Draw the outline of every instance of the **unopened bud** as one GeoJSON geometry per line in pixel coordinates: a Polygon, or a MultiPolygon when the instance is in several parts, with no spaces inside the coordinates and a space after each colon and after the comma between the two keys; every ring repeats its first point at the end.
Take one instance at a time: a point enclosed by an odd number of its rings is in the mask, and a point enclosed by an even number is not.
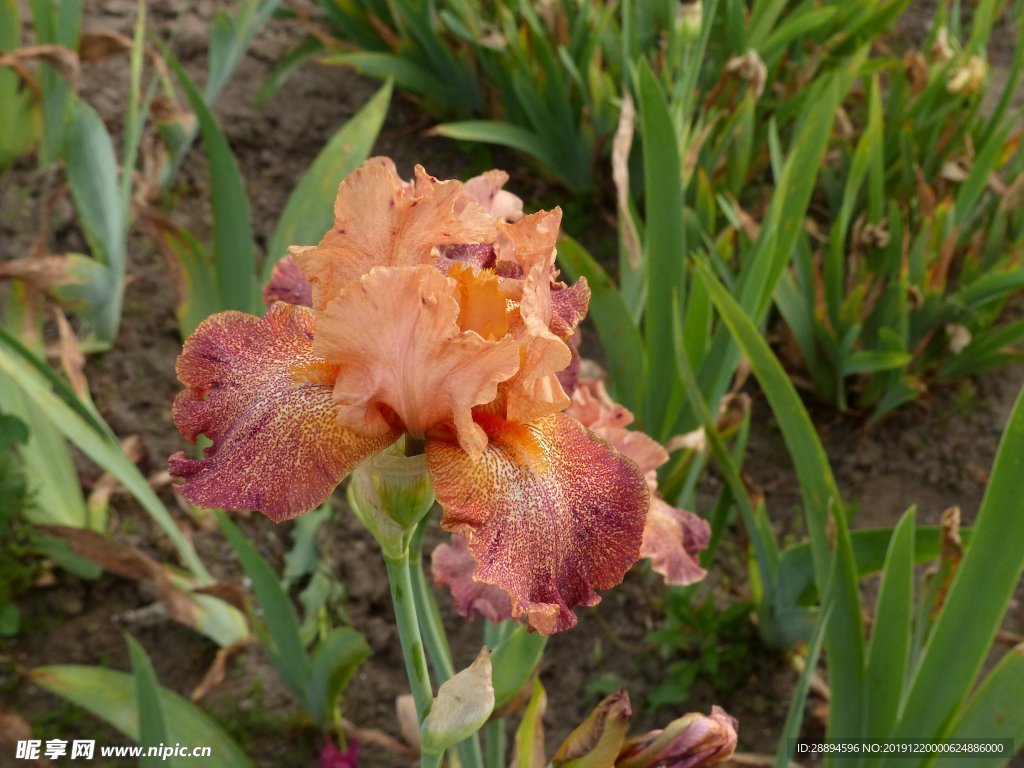
{"type": "Polygon", "coordinates": [[[632,711],[627,691],[621,688],[600,702],[583,723],[574,730],[561,745],[550,762],[553,768],[570,765],[574,768],[605,768],[613,765],[624,744],[632,711]]]}
{"type": "Polygon", "coordinates": [[[953,71],[947,84],[947,89],[950,93],[957,94],[972,95],[982,91],[988,72],[988,66],[984,59],[977,56],[972,56],[965,66],[959,67],[953,71]]]}
{"type": "Polygon", "coordinates": [[[657,730],[627,742],[614,765],[618,768],[655,768],[655,766],[684,765],[690,768],[708,768],[722,764],[730,758],[736,749],[737,741],[736,720],[715,705],[709,717],[693,712],[673,721],[665,730],[657,730]]]}
{"type": "Polygon", "coordinates": [[[947,27],[944,26],[939,29],[936,39],[931,47],[931,53],[933,60],[939,63],[944,63],[952,60],[955,55],[955,51],[951,45],[947,27]]]}
{"type": "Polygon", "coordinates": [[[438,755],[477,732],[486,722],[493,711],[495,698],[492,682],[492,668],[489,649],[485,646],[472,664],[441,685],[421,729],[421,748],[424,754],[438,755]]]}
{"type": "Polygon", "coordinates": [[[395,445],[365,462],[354,470],[348,489],[349,503],[357,517],[378,542],[387,557],[398,558],[405,553],[412,533],[418,523],[430,510],[434,501],[433,487],[424,455],[404,456],[402,440],[395,445]]]}
{"type": "Polygon", "coordinates": [[[701,35],[703,19],[702,0],[685,0],[678,5],[676,21],[676,35],[685,47],[697,41],[701,35]]]}

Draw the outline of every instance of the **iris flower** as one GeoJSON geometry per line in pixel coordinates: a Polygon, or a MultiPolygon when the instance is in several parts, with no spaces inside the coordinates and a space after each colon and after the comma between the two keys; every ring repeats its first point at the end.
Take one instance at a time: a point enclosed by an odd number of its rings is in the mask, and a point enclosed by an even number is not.
{"type": "Polygon", "coordinates": [[[208,317],[185,343],[176,371],[185,388],[174,401],[174,422],[191,443],[204,434],[212,443],[201,459],[171,456],[170,473],[184,479],[180,492],[196,505],[262,512],[279,522],[318,507],[353,468],[407,435],[407,444],[422,444],[445,529],[463,538],[476,563],[472,578],[507,593],[513,614],[546,635],[575,625],[574,607],[598,603],[597,590],[615,586],[639,556],[652,495],[638,465],[564,412],[571,403],[558,378],[573,364],[569,341],[586,312],[590,292],[584,280],[568,286],[558,280],[554,260],[561,213],[558,209],[522,216],[519,200],[501,189],[508,177],[496,170],[469,182],[439,181],[417,166],[413,182],[402,181],[390,159],[372,158],[338,188],[334,225],[316,247],[293,248],[264,291],[270,307],[262,317],[231,311],[208,317]]]}

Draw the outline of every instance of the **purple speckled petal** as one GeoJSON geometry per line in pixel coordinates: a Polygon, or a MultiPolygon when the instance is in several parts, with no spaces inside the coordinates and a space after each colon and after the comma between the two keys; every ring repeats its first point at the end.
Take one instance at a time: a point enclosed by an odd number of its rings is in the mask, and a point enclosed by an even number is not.
{"type": "Polygon", "coordinates": [[[398,437],[393,431],[364,436],[339,425],[331,394],[338,370],[311,353],[314,317],[311,309],[276,301],[263,318],[239,312],[224,312],[206,319],[186,342],[177,364],[178,377],[186,387],[176,398],[173,411],[176,426],[191,443],[202,433],[213,442],[202,459],[188,459],[181,451],[170,458],[170,473],[186,480],[180,490],[188,500],[199,505],[234,510],[258,510],[278,522],[318,507],[353,466],[386,447],[398,437]]]}

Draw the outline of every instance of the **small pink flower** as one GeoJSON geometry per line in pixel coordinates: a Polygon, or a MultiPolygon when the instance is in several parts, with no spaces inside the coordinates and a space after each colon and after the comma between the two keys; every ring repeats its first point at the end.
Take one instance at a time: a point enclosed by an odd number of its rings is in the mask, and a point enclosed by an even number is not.
{"type": "Polygon", "coordinates": [[[343,753],[330,737],[325,737],[325,745],[321,752],[320,761],[320,768],[358,768],[359,742],[351,738],[347,739],[347,750],[343,753]]]}

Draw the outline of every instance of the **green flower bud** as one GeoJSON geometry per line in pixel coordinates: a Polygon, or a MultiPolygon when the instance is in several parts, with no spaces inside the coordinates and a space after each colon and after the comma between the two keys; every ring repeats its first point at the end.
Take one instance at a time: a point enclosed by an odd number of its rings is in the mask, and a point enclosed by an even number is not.
{"type": "Polygon", "coordinates": [[[403,556],[406,551],[413,531],[418,523],[430,510],[434,501],[433,487],[424,455],[404,456],[404,441],[400,440],[392,447],[366,461],[353,471],[348,490],[348,500],[356,516],[378,542],[386,556],[397,559],[403,556]]]}

